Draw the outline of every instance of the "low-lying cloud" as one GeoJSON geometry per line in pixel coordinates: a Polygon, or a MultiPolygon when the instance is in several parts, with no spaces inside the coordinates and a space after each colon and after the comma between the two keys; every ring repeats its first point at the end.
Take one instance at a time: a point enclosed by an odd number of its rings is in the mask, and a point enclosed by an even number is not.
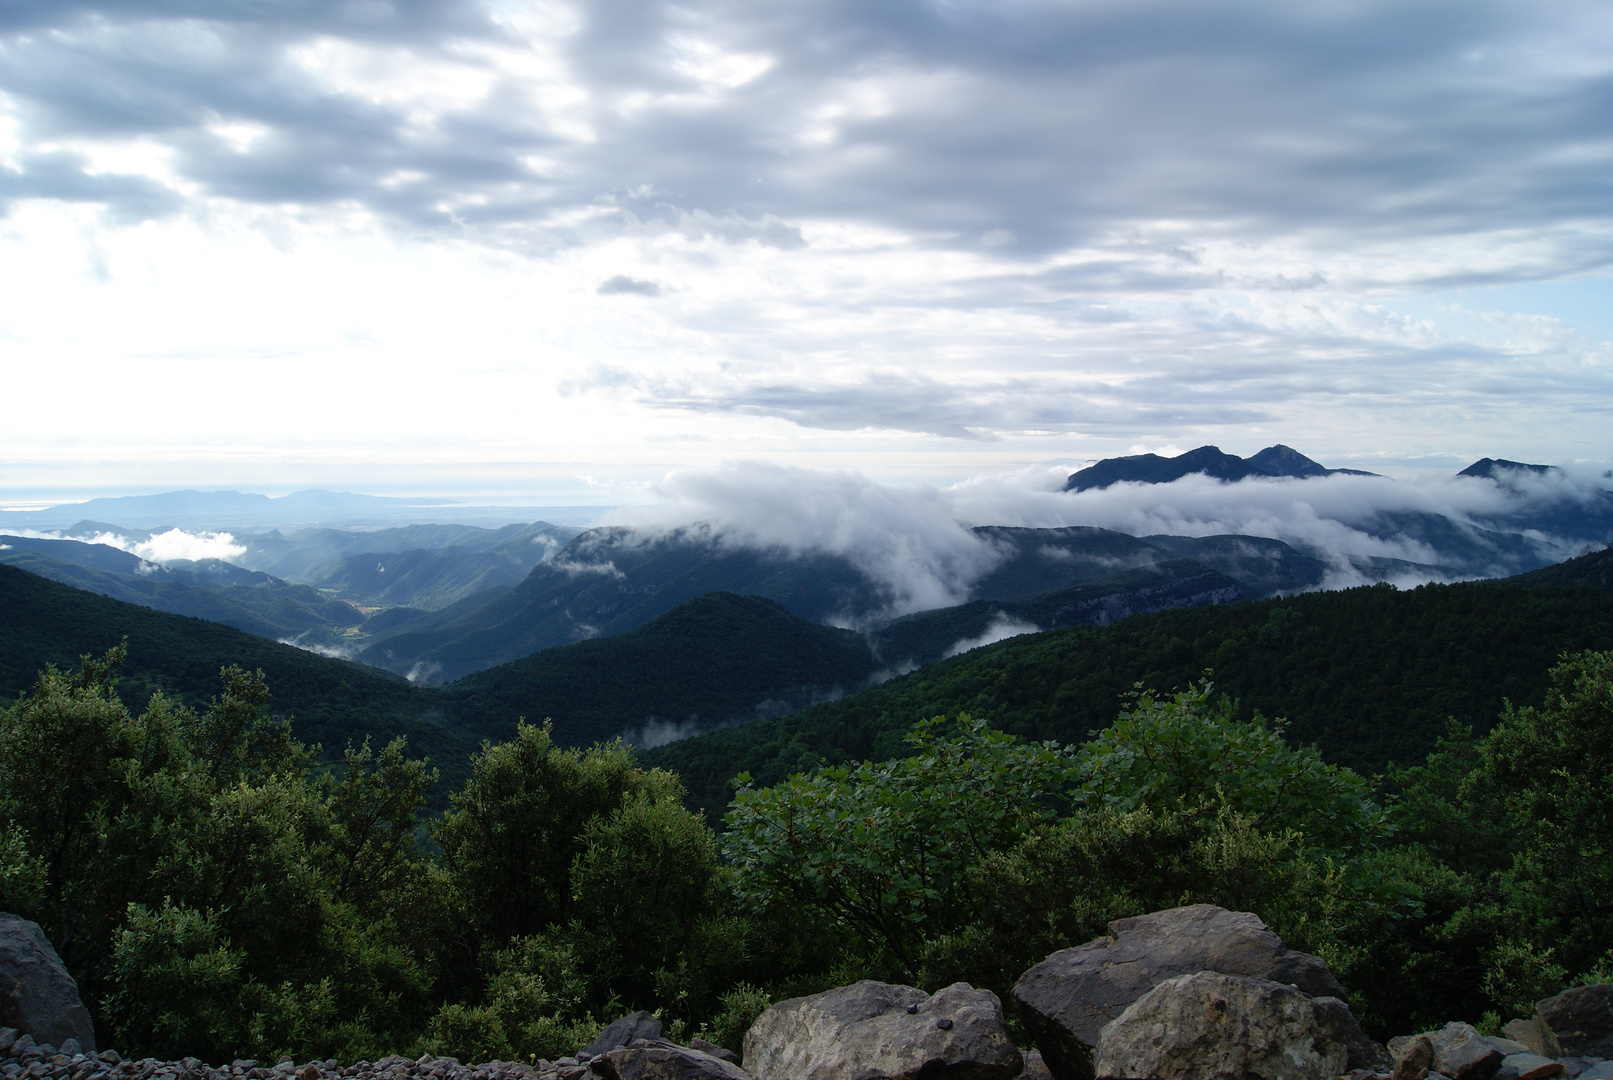
{"type": "Polygon", "coordinates": [[[155,564],[212,559],[236,563],[247,551],[247,547],[237,541],[232,533],[205,531],[190,532],[176,527],[163,532],[152,534],[143,539],[111,532],[97,532],[88,536],[65,536],[58,531],[16,530],[15,535],[38,539],[60,540],[71,539],[86,543],[108,546],[135,555],[149,563],[155,564]]]}
{"type": "Polygon", "coordinates": [[[884,485],[857,473],[816,471],[765,464],[732,464],[707,472],[676,473],[654,489],[662,504],[614,511],[611,522],[653,531],[704,524],[717,542],[734,547],[844,557],[884,590],[892,615],[958,604],[969,599],[974,585],[1006,555],[971,529],[982,524],[1042,528],[1093,526],[1139,536],[1245,535],[1279,540],[1325,558],[1332,570],[1323,587],[1345,587],[1383,579],[1401,585],[1517,572],[1519,559],[1543,565],[1607,544],[1613,519],[1606,478],[1592,471],[1510,475],[1505,483],[1466,477],[1416,481],[1345,475],[1308,479],[1260,479],[1228,484],[1197,474],[1163,485],[1124,484],[1086,492],[1063,491],[1070,466],[1047,466],[977,478],[949,487],[884,485]]]}
{"type": "Polygon", "coordinates": [[[1041,627],[1023,620],[1017,619],[1002,612],[998,612],[982,633],[976,636],[960,639],[946,650],[944,657],[952,657],[1016,636],[1040,631],[1041,627]]]}
{"type": "Polygon", "coordinates": [[[952,605],[965,601],[972,584],[1000,562],[1003,554],[960,523],[945,493],[932,487],[882,485],[856,473],[819,471],[761,463],[731,464],[710,471],[673,474],[654,489],[664,501],[658,506],[620,509],[607,517],[610,522],[654,531],[694,525],[708,525],[716,542],[736,548],[776,551],[793,556],[824,554],[843,557],[883,590],[892,615],[952,605]]]}

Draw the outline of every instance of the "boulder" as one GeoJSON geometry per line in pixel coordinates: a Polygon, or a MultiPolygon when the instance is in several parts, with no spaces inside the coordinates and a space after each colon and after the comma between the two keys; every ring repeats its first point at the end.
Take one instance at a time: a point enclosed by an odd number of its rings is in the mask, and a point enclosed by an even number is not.
{"type": "Polygon", "coordinates": [[[622,1017],[608,1025],[598,1036],[579,1051],[579,1055],[597,1056],[608,1051],[625,1048],[636,1039],[659,1039],[664,1031],[660,1022],[650,1012],[640,1011],[622,1017]]]}
{"type": "Polygon", "coordinates": [[[958,982],[930,996],[915,988],[866,980],[820,994],[783,1001],[766,1010],[745,1035],[742,1059],[745,1070],[760,1080],[923,1080],[1012,1080],[1022,1071],[1022,1056],[1005,1029],[1000,1001],[993,993],[958,982]]]}
{"type": "Polygon", "coordinates": [[[1454,1080],[1491,1080],[1501,1067],[1505,1055],[1502,1050],[1470,1025],[1452,1021],[1441,1029],[1393,1039],[1388,1046],[1396,1062],[1394,1073],[1395,1080],[1419,1080],[1422,1071],[1429,1075],[1438,1074],[1454,1080]]]}
{"type": "Polygon", "coordinates": [[[689,1048],[693,1049],[736,1065],[740,1064],[740,1059],[738,1055],[725,1048],[695,1036],[689,1040],[689,1048]]]}
{"type": "Polygon", "coordinates": [[[1613,1058],[1613,984],[1604,983],[1570,988],[1537,1004],[1537,1014],[1557,1036],[1562,1054],[1587,1057],[1613,1058]]]}
{"type": "Polygon", "coordinates": [[[748,1074],[734,1064],[695,1049],[668,1045],[649,1045],[649,1040],[636,1040],[640,1045],[606,1051],[589,1064],[591,1071],[607,1080],[750,1080],[748,1074]]]}
{"type": "Polygon", "coordinates": [[[71,1038],[92,1052],[96,1047],[92,1020],[80,998],[77,985],[37,924],[0,911],[0,1027],[13,1027],[32,1036],[36,1042],[58,1045],[71,1038]]]}
{"type": "Polygon", "coordinates": [[[1549,1023],[1538,1012],[1529,1019],[1511,1022],[1503,1028],[1503,1034],[1524,1045],[1531,1051],[1547,1057],[1561,1057],[1565,1053],[1560,1041],[1549,1023]]]}
{"type": "Polygon", "coordinates": [[[1513,1069],[1520,1080],[1547,1080],[1552,1077],[1564,1075],[1567,1071],[1562,1061],[1527,1052],[1507,1054],[1502,1060],[1501,1067],[1513,1069]]]}
{"type": "Polygon", "coordinates": [[[1274,981],[1203,971],[1162,981],[1129,1006],[1101,1031],[1093,1069],[1098,1077],[1169,1080],[1330,1080],[1345,1072],[1348,1054],[1342,1031],[1338,1030],[1331,1012],[1294,987],[1274,981]]]}
{"type": "Polygon", "coordinates": [[[1398,1038],[1390,1041],[1389,1049],[1393,1057],[1392,1080],[1424,1080],[1432,1070],[1434,1053],[1431,1040],[1427,1036],[1419,1035],[1398,1038]]]}
{"type": "MultiPolygon", "coordinates": [[[[1255,914],[1199,904],[1111,922],[1107,936],[1081,946],[1056,952],[1024,973],[1012,991],[1012,999],[1056,1080],[1092,1080],[1092,1057],[1101,1030],[1146,993],[1168,979],[1204,971],[1287,984],[1312,997],[1343,997],[1342,989],[1322,959],[1290,950],[1255,914]]],[[[1387,1060],[1380,1049],[1363,1050],[1360,1057],[1387,1060]]]]}

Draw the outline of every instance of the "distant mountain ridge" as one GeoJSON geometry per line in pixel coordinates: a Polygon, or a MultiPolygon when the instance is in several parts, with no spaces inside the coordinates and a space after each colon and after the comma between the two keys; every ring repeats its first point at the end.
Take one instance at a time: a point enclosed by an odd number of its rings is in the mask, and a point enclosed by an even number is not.
{"type": "Polygon", "coordinates": [[[1151,453],[1104,459],[1071,475],[1063,489],[1070,491],[1100,490],[1122,481],[1154,484],[1169,483],[1189,475],[1200,474],[1228,482],[1255,477],[1305,478],[1335,475],[1374,476],[1378,474],[1352,469],[1329,469],[1286,445],[1278,444],[1266,448],[1246,459],[1224,452],[1212,445],[1202,446],[1174,457],[1162,457],[1151,453]]]}

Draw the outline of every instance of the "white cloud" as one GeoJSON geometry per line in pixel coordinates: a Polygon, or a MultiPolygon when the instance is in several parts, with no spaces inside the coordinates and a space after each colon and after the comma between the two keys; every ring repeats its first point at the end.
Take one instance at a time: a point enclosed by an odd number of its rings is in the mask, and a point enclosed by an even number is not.
{"type": "Polygon", "coordinates": [[[943,656],[951,657],[1019,635],[1039,632],[1041,628],[1026,621],[1015,619],[999,611],[984,631],[976,637],[961,639],[948,648],[943,656]]]}
{"type": "Polygon", "coordinates": [[[189,532],[176,528],[152,535],[146,540],[137,540],[111,533],[98,533],[88,538],[85,542],[110,546],[134,554],[151,563],[161,564],[177,561],[215,559],[232,563],[246,553],[246,546],[237,542],[232,534],[227,532],[189,532]]]}

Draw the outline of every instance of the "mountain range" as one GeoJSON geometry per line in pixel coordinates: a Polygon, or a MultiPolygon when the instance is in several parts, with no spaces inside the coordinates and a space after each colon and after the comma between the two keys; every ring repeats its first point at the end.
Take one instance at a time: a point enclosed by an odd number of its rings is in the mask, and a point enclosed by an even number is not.
{"type": "MultiPolygon", "coordinates": [[[[79,510],[122,510],[158,523],[148,527],[87,517],[44,536],[0,536],[0,561],[94,592],[169,612],[215,620],[256,635],[362,661],[423,684],[445,684],[558,647],[626,634],[691,601],[720,591],[761,598],[810,623],[859,631],[879,672],[905,672],[976,645],[1030,630],[1113,622],[1132,614],[1294,594],[1353,581],[1457,579],[1514,575],[1550,564],[1556,552],[1595,547],[1613,540],[1613,494],[1596,487],[1566,498],[1485,501],[1483,514],[1435,513],[1395,499],[1359,504],[1347,524],[1395,554],[1343,554],[1319,540],[1289,542],[1256,535],[1139,535],[1091,526],[1032,528],[983,525],[966,534],[977,555],[972,578],[941,582],[956,602],[926,612],[899,605],[893,585],[853,548],[793,550],[742,541],[714,526],[580,528],[541,520],[490,527],[437,521],[389,528],[331,526],[224,532],[220,523],[287,507],[302,514],[428,509],[439,504],[314,491],[273,499],[234,492],[182,492],[81,503],[79,510]],[[213,532],[186,532],[163,515],[189,515],[213,532]]],[[[1393,483],[1355,470],[1331,469],[1278,444],[1244,460],[1208,445],[1170,459],[1147,454],[1106,460],[1068,476],[1066,491],[1099,492],[1118,484],[1167,485],[1199,473],[1222,480],[1230,493],[1274,479],[1324,484],[1340,472],[1368,478],[1375,491],[1393,483]]],[[[1554,468],[1485,457],[1459,475],[1503,492],[1562,478],[1554,468]]]]}
{"type": "Polygon", "coordinates": [[[1206,445],[1173,457],[1162,457],[1151,453],[1104,459],[1071,475],[1064,490],[1081,491],[1106,488],[1116,483],[1126,482],[1154,484],[1169,483],[1189,475],[1200,474],[1228,482],[1261,477],[1308,478],[1335,475],[1375,476],[1379,474],[1349,469],[1329,469],[1287,446],[1278,444],[1266,448],[1246,459],[1223,452],[1215,446],[1206,445]]]}

